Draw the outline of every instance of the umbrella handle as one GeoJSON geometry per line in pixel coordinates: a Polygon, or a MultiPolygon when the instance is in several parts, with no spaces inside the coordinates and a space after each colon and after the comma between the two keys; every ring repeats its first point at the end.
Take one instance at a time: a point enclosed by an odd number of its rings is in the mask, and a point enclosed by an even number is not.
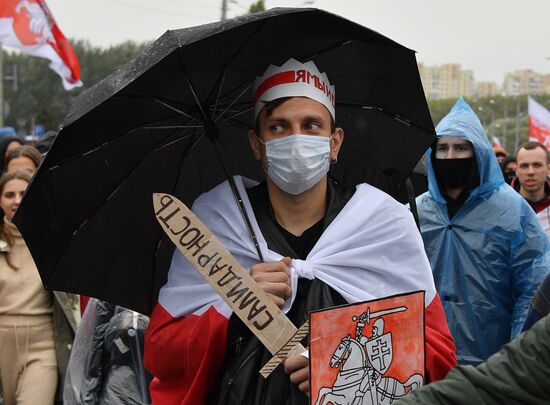
{"type": "Polygon", "coordinates": [[[418,212],[416,202],[414,190],[414,188],[411,180],[409,176],[409,178],[407,178],[405,184],[406,184],[407,194],[409,202],[410,209],[413,215],[416,224],[419,231],[420,231],[420,225],[418,212]]]}
{"type": "Polygon", "coordinates": [[[260,262],[264,262],[265,261],[259,245],[258,240],[253,228],[239,191],[236,185],[232,174],[226,161],[224,152],[219,139],[217,128],[217,126],[214,131],[209,131],[207,126],[207,134],[213,144],[234,196],[244,220],[251,239],[257,251],[260,262]]]}

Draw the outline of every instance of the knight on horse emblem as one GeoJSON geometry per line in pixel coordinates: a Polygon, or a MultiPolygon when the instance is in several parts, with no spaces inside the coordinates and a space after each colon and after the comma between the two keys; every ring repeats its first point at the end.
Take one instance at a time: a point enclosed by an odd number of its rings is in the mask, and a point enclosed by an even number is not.
{"type": "Polygon", "coordinates": [[[401,382],[396,378],[386,375],[392,364],[394,353],[392,337],[392,332],[384,330],[385,325],[384,316],[406,311],[407,306],[400,306],[370,313],[370,307],[359,315],[352,316],[352,321],[357,323],[355,327],[355,338],[349,334],[343,337],[335,350],[329,363],[330,367],[339,369],[337,376],[332,387],[320,387],[315,405],[323,405],[331,403],[335,405],[381,405],[389,404],[411,391],[423,385],[423,376],[417,373],[411,374],[405,382],[401,382]],[[370,324],[375,317],[370,336],[364,334],[365,326],[370,324]]]}

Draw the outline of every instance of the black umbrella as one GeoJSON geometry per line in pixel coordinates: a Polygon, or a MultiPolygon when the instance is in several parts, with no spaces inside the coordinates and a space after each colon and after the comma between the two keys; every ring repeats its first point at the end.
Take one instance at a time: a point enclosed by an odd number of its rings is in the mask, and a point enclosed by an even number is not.
{"type": "Polygon", "coordinates": [[[80,96],[73,105],[54,144],[37,173],[14,220],[29,246],[46,288],[86,294],[149,314],[166,279],[172,245],[162,241],[161,231],[153,214],[152,192],[170,192],[189,204],[200,194],[226,179],[228,173],[244,175],[259,180],[263,178],[262,170],[250,153],[246,133],[252,122],[252,82],[271,64],[282,65],[290,56],[302,61],[313,60],[321,72],[326,72],[336,89],[336,122],[346,130],[345,145],[331,174],[347,186],[366,181],[396,195],[414,166],[434,138],[434,132],[418,73],[414,52],[371,30],[332,14],[317,9],[275,9],[226,21],[166,33],[131,62],[80,96]]]}

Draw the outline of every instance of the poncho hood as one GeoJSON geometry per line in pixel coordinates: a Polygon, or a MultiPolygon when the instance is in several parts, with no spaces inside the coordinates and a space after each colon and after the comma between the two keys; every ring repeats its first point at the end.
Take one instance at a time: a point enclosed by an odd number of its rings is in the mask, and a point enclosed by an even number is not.
{"type": "MultiPolygon", "coordinates": [[[[452,136],[457,136],[465,139],[470,142],[473,146],[480,178],[480,185],[469,193],[471,197],[477,196],[500,187],[504,182],[502,172],[494,154],[493,149],[485,133],[478,117],[466,101],[461,97],[459,97],[450,111],[440,122],[436,128],[437,137],[452,136]]],[[[429,192],[437,202],[444,203],[445,201],[439,189],[435,175],[431,158],[432,154],[432,147],[426,152],[426,159],[428,166],[429,192]]]]}

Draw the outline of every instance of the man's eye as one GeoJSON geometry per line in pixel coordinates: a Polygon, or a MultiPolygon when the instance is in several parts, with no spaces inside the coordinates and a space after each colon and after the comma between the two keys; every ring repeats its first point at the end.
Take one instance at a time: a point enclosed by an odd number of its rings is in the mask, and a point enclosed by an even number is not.
{"type": "Polygon", "coordinates": [[[276,125],[271,125],[269,128],[270,132],[275,133],[279,133],[283,131],[283,126],[278,124],[276,125]]]}
{"type": "Polygon", "coordinates": [[[305,125],[305,129],[311,131],[316,131],[320,129],[321,128],[319,124],[314,122],[310,122],[305,125]]]}
{"type": "Polygon", "coordinates": [[[447,150],[447,146],[443,145],[441,146],[437,146],[437,151],[443,151],[447,150]]]}

